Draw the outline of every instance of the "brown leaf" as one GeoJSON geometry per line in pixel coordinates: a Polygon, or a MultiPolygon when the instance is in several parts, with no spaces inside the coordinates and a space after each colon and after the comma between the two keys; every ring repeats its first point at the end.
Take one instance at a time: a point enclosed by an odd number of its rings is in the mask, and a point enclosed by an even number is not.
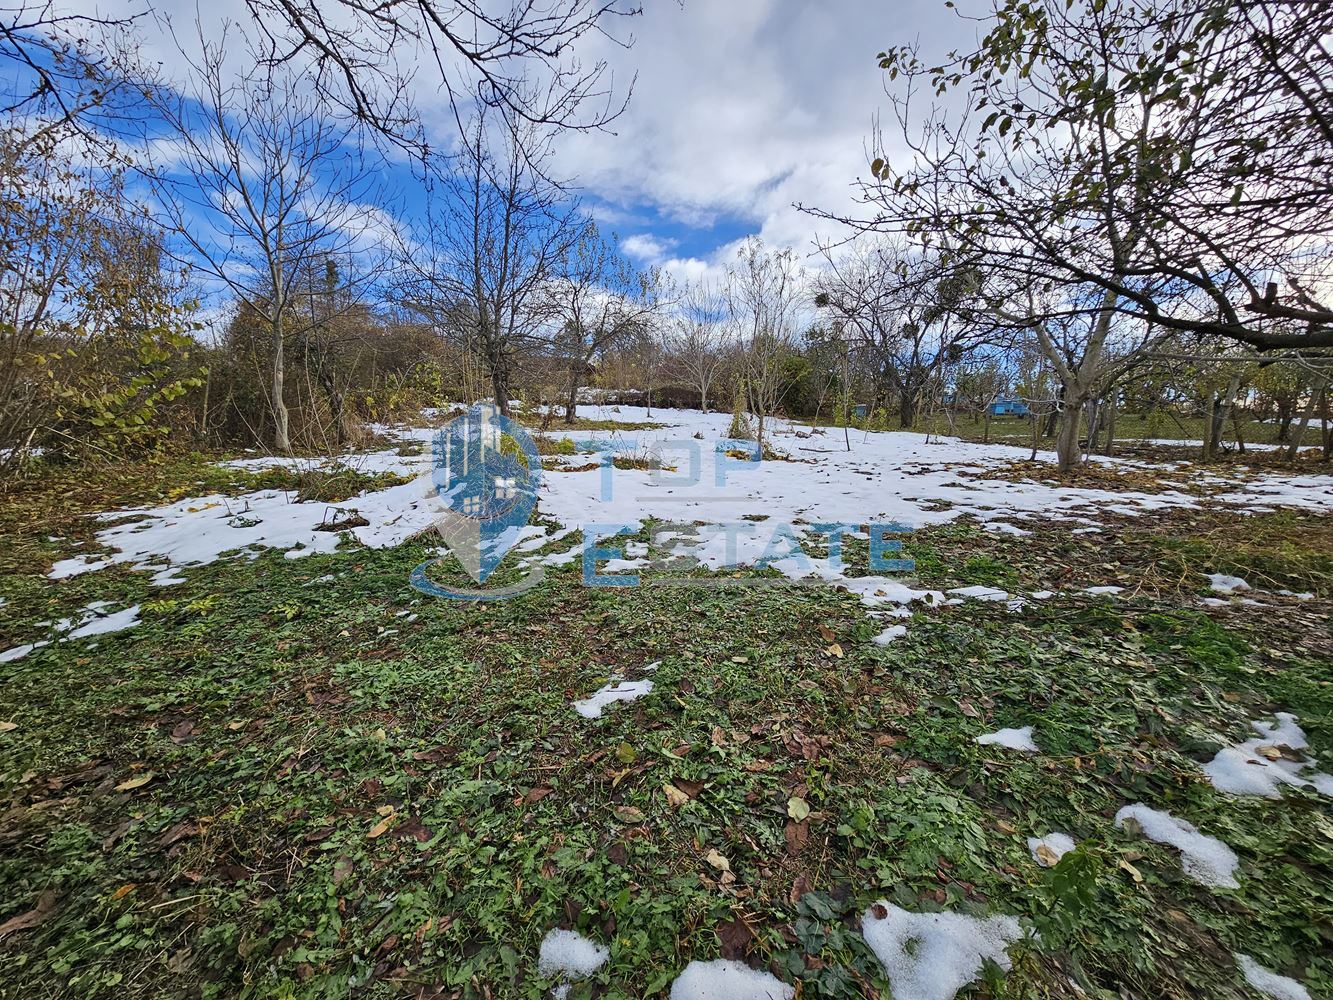
{"type": "Polygon", "coordinates": [[[841,659],[845,656],[842,648],[839,643],[833,642],[825,649],[825,653],[835,658],[841,659]]]}
{"type": "Polygon", "coordinates": [[[706,862],[719,872],[730,871],[730,864],[727,858],[714,848],[710,848],[705,857],[706,862]]]}
{"type": "Polygon", "coordinates": [[[1047,868],[1053,867],[1059,862],[1060,858],[1058,854],[1047,845],[1043,843],[1038,845],[1034,853],[1037,861],[1040,866],[1047,868]]]}
{"type": "Polygon", "coordinates": [[[11,721],[0,721],[0,732],[9,732],[18,728],[17,724],[11,721]]]}
{"type": "Polygon", "coordinates": [[[704,787],[704,782],[687,779],[675,779],[674,785],[692,799],[698,796],[704,787]]]}
{"type": "Polygon", "coordinates": [[[1002,832],[1011,835],[1017,834],[1017,828],[1011,824],[1004,820],[996,820],[996,827],[1002,832]]]}
{"type": "Polygon", "coordinates": [[[187,820],[176,824],[164,833],[158,840],[158,844],[164,847],[169,846],[181,840],[195,835],[200,831],[193,821],[187,820]]]}
{"type": "Polygon", "coordinates": [[[790,856],[800,852],[805,846],[809,838],[809,820],[798,822],[789,819],[784,830],[787,852],[790,856]]]}
{"type": "Polygon", "coordinates": [[[968,700],[962,700],[957,703],[960,710],[965,716],[971,718],[980,718],[980,713],[968,700]]]}
{"type": "Polygon", "coordinates": [[[527,804],[532,804],[537,802],[552,793],[553,789],[548,786],[534,786],[527,794],[522,801],[527,804]]]}
{"type": "Polygon", "coordinates": [[[393,825],[395,819],[395,815],[390,806],[391,811],[379,822],[370,829],[367,834],[367,839],[375,839],[381,836],[393,825]]]}
{"type": "Polygon", "coordinates": [[[121,792],[133,790],[143,786],[153,780],[155,776],[154,772],[150,771],[125,781],[115,786],[114,791],[121,792]]]}
{"type": "Polygon", "coordinates": [[[733,920],[721,924],[716,927],[716,932],[721,943],[721,952],[724,959],[738,960],[743,959],[750,945],[755,939],[755,935],[752,929],[742,920],[733,920]]]}
{"type": "Polygon", "coordinates": [[[136,889],[137,885],[133,883],[124,884],[114,892],[111,897],[113,901],[121,899],[136,889]]]}
{"type": "Polygon", "coordinates": [[[821,623],[817,627],[822,640],[827,643],[833,643],[835,638],[833,631],[825,625],[821,623]]]}
{"type": "Polygon", "coordinates": [[[806,894],[811,891],[811,886],[806,876],[803,875],[796,878],[789,893],[789,902],[794,905],[806,894]]]}
{"type": "Polygon", "coordinates": [[[40,895],[33,909],[14,917],[0,925],[0,940],[12,933],[34,928],[45,922],[54,913],[57,897],[55,891],[49,890],[40,895]]]}
{"type": "Polygon", "coordinates": [[[626,845],[622,842],[616,842],[609,846],[606,853],[608,860],[620,867],[628,867],[628,851],[626,845]]]}
{"type": "Polygon", "coordinates": [[[670,783],[665,783],[662,787],[669,804],[672,808],[678,808],[690,801],[690,797],[677,787],[670,783]]]}
{"type": "Polygon", "coordinates": [[[194,737],[194,723],[189,720],[184,720],[176,725],[173,729],[170,737],[173,742],[179,745],[192,741],[194,737]]]}

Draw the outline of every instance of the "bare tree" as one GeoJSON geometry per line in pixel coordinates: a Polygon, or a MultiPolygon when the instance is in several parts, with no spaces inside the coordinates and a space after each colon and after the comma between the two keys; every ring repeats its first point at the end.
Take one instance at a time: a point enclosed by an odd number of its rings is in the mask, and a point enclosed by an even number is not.
{"type": "Polygon", "coordinates": [[[261,318],[269,332],[272,357],[268,393],[275,449],[287,453],[292,447],[285,394],[286,354],[289,339],[303,333],[294,310],[303,276],[326,261],[337,261],[339,289],[348,290],[359,281],[358,256],[368,250],[377,216],[365,206],[373,185],[359,150],[350,141],[352,124],[333,122],[323,114],[319,102],[287,75],[262,68],[234,72],[225,60],[228,33],[215,43],[200,41],[201,55],[189,94],[159,97],[158,108],[174,132],[168,158],[153,170],[152,181],[170,228],[183,245],[182,258],[225,288],[245,307],[261,318]]]}
{"type": "Polygon", "coordinates": [[[757,416],[757,444],[762,457],[766,417],[778,410],[786,385],[784,365],[796,348],[796,313],[802,290],[803,275],[791,249],[768,251],[758,236],[745,239],[728,274],[727,298],[731,314],[742,330],[743,368],[746,392],[751,410],[757,416]]]}
{"type": "Polygon", "coordinates": [[[974,270],[940,263],[939,255],[874,236],[847,247],[822,247],[827,266],[815,282],[815,304],[836,316],[855,360],[862,369],[871,373],[881,391],[898,399],[900,429],[911,430],[929,387],[938,381],[945,366],[995,337],[992,328],[968,320],[980,279],[974,270]]]}
{"type": "Polygon", "coordinates": [[[616,25],[642,13],[634,0],[529,0],[499,5],[478,0],[383,0],[370,4],[355,0],[246,0],[256,22],[266,33],[265,59],[271,64],[299,63],[319,95],[398,144],[427,152],[427,143],[412,106],[411,81],[422,72],[421,62],[432,66],[455,113],[479,101],[505,119],[539,128],[517,128],[512,135],[521,141],[533,139],[538,162],[544,157],[542,133],[548,128],[586,130],[604,128],[623,111],[629,94],[619,99],[606,62],[584,63],[572,54],[577,42],[589,34],[609,38],[628,48],[633,38],[617,39],[616,25]]]}
{"type": "Polygon", "coordinates": [[[673,376],[698,391],[702,412],[709,413],[709,392],[725,368],[726,356],[724,345],[729,314],[726,295],[703,279],[689,285],[684,292],[669,323],[667,345],[670,356],[669,364],[673,376]]]}
{"type": "Polygon", "coordinates": [[[556,343],[567,368],[565,424],[574,424],[578,387],[597,356],[650,323],[662,305],[663,277],[657,269],[638,270],[624,255],[615,243],[604,239],[594,222],[588,221],[556,261],[557,272],[547,290],[559,330],[556,343]]]}
{"type": "Polygon", "coordinates": [[[428,209],[419,233],[400,242],[404,276],[401,298],[445,335],[460,340],[482,360],[497,408],[507,416],[518,352],[535,347],[554,319],[547,290],[580,230],[580,218],[559,184],[547,176],[553,129],[532,125],[482,106],[464,132],[462,147],[447,169],[441,170],[443,180],[428,209]]]}

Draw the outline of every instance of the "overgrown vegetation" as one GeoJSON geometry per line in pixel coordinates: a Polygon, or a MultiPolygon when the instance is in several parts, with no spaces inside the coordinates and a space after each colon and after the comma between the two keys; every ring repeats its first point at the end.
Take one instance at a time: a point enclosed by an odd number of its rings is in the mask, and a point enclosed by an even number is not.
{"type": "MultiPolygon", "coordinates": [[[[0,755],[4,798],[1,922],[31,915],[1,939],[0,984],[69,995],[538,996],[551,985],[535,971],[536,944],[550,926],[571,926],[610,946],[611,962],[571,995],[655,996],[689,958],[723,954],[772,968],[811,997],[858,997],[886,985],[855,929],[861,911],[881,897],[916,909],[1018,913],[1041,935],[1016,949],[1015,969],[990,989],[999,996],[1120,995],[1247,996],[1230,954],[1240,950],[1321,990],[1333,987],[1333,827],[1314,793],[1289,790],[1282,801],[1225,798],[1203,781],[1197,764],[1274,709],[1296,712],[1316,748],[1333,745],[1333,653],[1327,641],[1330,538],[1322,519],[1282,513],[1208,524],[1181,512],[1170,524],[1111,525],[1099,540],[1051,529],[1019,540],[960,523],[921,531],[909,544],[922,583],[1063,590],[1018,612],[981,602],[916,614],[907,637],[884,649],[868,641],[880,627],[853,598],[829,589],[585,589],[576,566],[552,569],[544,586],[508,601],[473,606],[421,598],[406,582],[424,547],[215,562],[166,591],[121,568],[50,584],[41,575],[62,544],[44,541],[5,563],[3,645],[40,638],[48,621],[97,599],[143,602],[143,625],[108,637],[54,643],[2,667],[0,755]],[[1185,817],[1241,855],[1241,889],[1208,891],[1182,876],[1178,854],[1111,826],[1117,807],[1139,799],[1185,817]],[[1266,584],[1317,589],[1317,602],[1268,597],[1264,612],[1195,610],[1201,572],[1238,571],[1266,584]],[[611,676],[653,677],[653,694],[589,722],[569,708],[611,676]],[[1033,724],[1042,755],[1013,755],[972,741],[988,729],[1033,724]],[[1033,863],[1024,839],[1059,829],[1081,847],[1050,871],[1033,863]],[[1085,596],[1084,584],[1145,582],[1123,601],[1085,596]],[[727,859],[733,882],[705,859],[714,850],[727,859]]],[[[29,495],[0,509],[6,525],[44,507],[50,535],[66,537],[79,507],[29,495]]],[[[176,491],[157,473],[116,487],[124,499],[176,491]]]]}

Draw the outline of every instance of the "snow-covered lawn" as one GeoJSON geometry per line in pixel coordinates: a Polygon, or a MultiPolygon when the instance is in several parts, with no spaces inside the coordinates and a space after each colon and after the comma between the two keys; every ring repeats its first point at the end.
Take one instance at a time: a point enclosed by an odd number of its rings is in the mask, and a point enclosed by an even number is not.
{"type": "MultiPolygon", "coordinates": [[[[790,576],[841,577],[820,560],[783,560],[774,550],[773,526],[789,523],[798,539],[814,524],[898,523],[913,529],[971,515],[992,529],[1020,535],[1043,522],[1068,522],[1095,530],[1101,510],[1135,517],[1166,509],[1229,506],[1242,510],[1333,509],[1333,477],[1263,474],[1241,479],[1200,471],[1212,490],[1208,498],[1173,489],[1153,493],[1064,486],[1053,481],[1015,480],[996,474],[1001,467],[1030,457],[1026,449],[908,433],[852,433],[848,452],[841,430],[814,431],[802,425],[773,420],[769,446],[788,459],[747,462],[722,454],[715,444],[725,436],[731,416],[690,411],[584,407],[581,416],[626,423],[659,422],[657,430],[591,431],[552,429],[551,437],[569,437],[587,453],[593,447],[662,458],[663,470],[589,468],[590,453],[562,457],[543,476],[539,513],[561,524],[563,534],[591,523],[638,526],[650,519],[696,526],[681,541],[681,551],[708,566],[750,565],[764,558],[790,576]]],[[[400,438],[425,444],[422,455],[407,458],[390,449],[340,460],[362,471],[416,476],[413,482],[363,494],[341,503],[296,502],[292,494],[269,489],[237,497],[203,496],[156,508],[108,512],[101,517],[119,522],[97,532],[97,544],[111,553],[80,555],[55,563],[50,575],[55,579],[123,563],[153,573],[158,584],[179,582],[179,569],[210,563],[229,551],[252,554],[261,547],[279,548],[292,558],[335,550],[345,532],[318,529],[354,512],[370,523],[345,531],[367,547],[392,546],[431,528],[440,506],[431,493],[429,444],[435,427],[396,428],[400,438]]],[[[262,457],[231,463],[244,468],[315,465],[311,460],[262,457]]],[[[1107,464],[1181,472],[1177,462],[1164,467],[1098,458],[1107,464]]],[[[537,548],[545,540],[532,528],[522,548],[537,548]]]]}

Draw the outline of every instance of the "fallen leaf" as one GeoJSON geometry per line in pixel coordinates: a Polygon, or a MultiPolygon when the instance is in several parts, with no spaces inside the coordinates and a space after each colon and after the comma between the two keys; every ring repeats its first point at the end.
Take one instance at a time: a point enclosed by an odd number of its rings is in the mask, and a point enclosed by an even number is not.
{"type": "Polygon", "coordinates": [[[184,720],[176,725],[173,729],[170,737],[173,742],[179,745],[193,740],[194,724],[191,720],[184,720]]]}
{"type": "Polygon", "coordinates": [[[824,642],[831,643],[834,641],[834,632],[825,625],[821,623],[817,627],[820,635],[824,642]]]}
{"type": "Polygon", "coordinates": [[[158,840],[159,846],[169,846],[181,840],[195,835],[200,831],[193,821],[187,820],[176,824],[165,832],[158,840]]]}
{"type": "Polygon", "coordinates": [[[963,700],[958,703],[960,711],[966,716],[970,718],[980,718],[980,713],[969,701],[963,700]]]}
{"type": "Polygon", "coordinates": [[[669,804],[673,808],[678,808],[690,801],[690,797],[674,785],[666,782],[662,787],[669,804]]]}
{"type": "Polygon", "coordinates": [[[844,654],[843,650],[839,643],[834,642],[826,648],[825,653],[839,659],[843,658],[844,654]]]}
{"type": "Polygon", "coordinates": [[[1268,760],[1275,761],[1282,758],[1282,753],[1276,746],[1260,746],[1256,748],[1256,753],[1268,760]]]}
{"type": "Polygon", "coordinates": [[[244,728],[246,722],[237,720],[227,723],[226,728],[231,731],[236,731],[244,728]]]}
{"type": "Polygon", "coordinates": [[[1140,871],[1126,860],[1122,857],[1118,862],[1118,867],[1122,870],[1128,873],[1136,884],[1142,883],[1143,879],[1140,871]]]}
{"type": "Polygon", "coordinates": [[[375,839],[383,835],[390,827],[394,823],[395,817],[394,806],[381,806],[376,811],[384,818],[372,827],[367,835],[368,839],[375,839]]]}
{"type": "Polygon", "coordinates": [[[626,805],[615,806],[615,813],[618,819],[625,823],[632,824],[642,823],[645,819],[645,815],[641,810],[635,807],[626,805]]]}
{"type": "Polygon", "coordinates": [[[714,848],[709,850],[705,856],[705,860],[715,869],[719,871],[730,871],[730,865],[728,859],[714,848]]]}
{"type": "Polygon", "coordinates": [[[1011,835],[1015,835],[1017,831],[1016,827],[1004,820],[997,820],[996,823],[997,828],[1002,832],[1011,835]]]}
{"type": "Polygon", "coordinates": [[[720,940],[722,957],[727,959],[738,960],[743,958],[750,944],[756,938],[753,930],[742,920],[733,920],[721,924],[716,927],[716,932],[720,940]]]}
{"type": "Polygon", "coordinates": [[[677,778],[674,783],[679,789],[692,799],[698,796],[704,787],[705,782],[687,779],[677,778]]]}
{"type": "Polygon", "coordinates": [[[34,909],[18,915],[0,925],[0,939],[6,938],[10,934],[18,931],[31,929],[45,922],[55,909],[56,895],[54,891],[49,890],[40,894],[34,909]]]}
{"type": "Polygon", "coordinates": [[[143,786],[152,781],[155,776],[154,772],[146,772],[143,774],[129,779],[115,786],[114,791],[121,792],[132,790],[143,786]]]}
{"type": "Polygon", "coordinates": [[[133,891],[138,887],[133,882],[122,886],[115,891],[111,897],[113,901],[121,899],[133,891]]]}
{"type": "Polygon", "coordinates": [[[1060,860],[1059,855],[1047,845],[1043,843],[1038,845],[1034,853],[1038,864],[1044,867],[1049,868],[1055,866],[1060,860]]]}
{"type": "Polygon", "coordinates": [[[787,808],[787,815],[798,824],[809,817],[811,810],[809,804],[802,798],[798,796],[794,796],[788,799],[787,808]]]}
{"type": "Polygon", "coordinates": [[[744,656],[731,656],[731,662],[740,664],[744,664],[749,662],[748,657],[744,656]]]}
{"type": "Polygon", "coordinates": [[[797,822],[789,820],[785,826],[784,833],[788,855],[795,855],[803,849],[809,839],[809,826],[808,821],[797,822]]]}
{"type": "Polygon", "coordinates": [[[0,732],[9,732],[18,728],[17,724],[11,721],[0,721],[0,732]]]}
{"type": "Polygon", "coordinates": [[[616,760],[628,765],[634,763],[637,757],[637,753],[633,747],[627,742],[622,741],[615,751],[616,760]]]}
{"type": "Polygon", "coordinates": [[[546,786],[536,786],[531,789],[524,798],[525,804],[534,804],[553,792],[553,788],[546,786]]]}

